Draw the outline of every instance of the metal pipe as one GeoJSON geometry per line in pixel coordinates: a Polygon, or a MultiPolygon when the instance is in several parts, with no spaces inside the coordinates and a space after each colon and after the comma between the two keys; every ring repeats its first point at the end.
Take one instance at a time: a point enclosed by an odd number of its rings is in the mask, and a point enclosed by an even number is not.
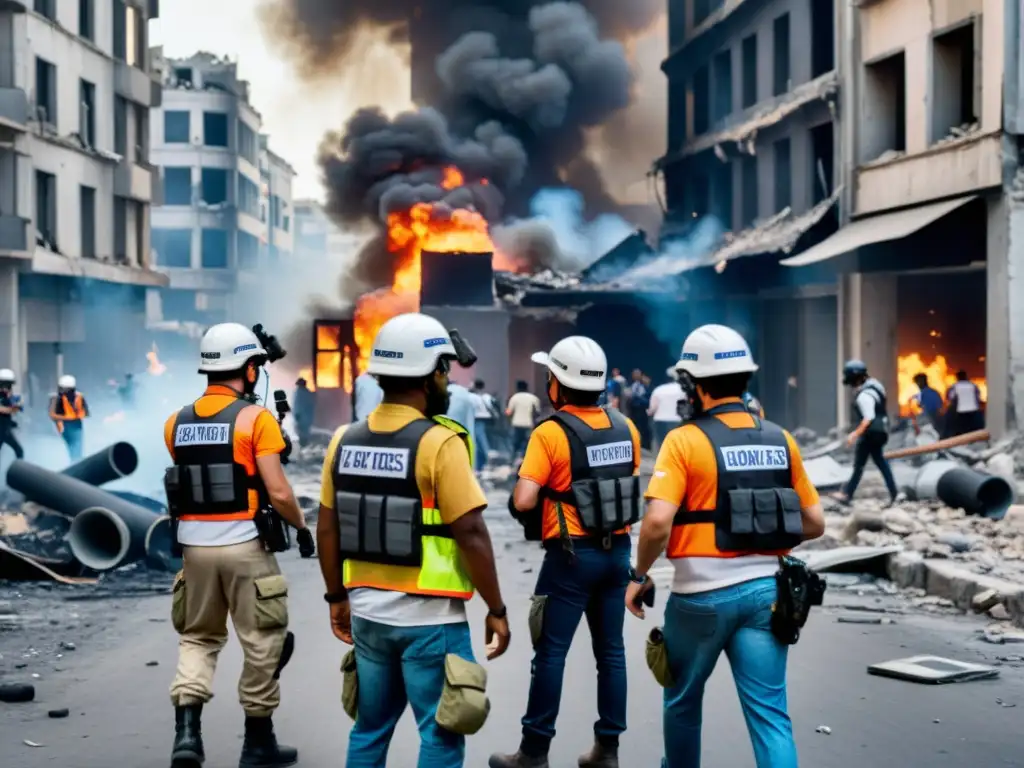
{"type": "Polygon", "coordinates": [[[1000,520],[1015,500],[1015,490],[1006,480],[999,476],[985,474],[966,467],[954,460],[936,460],[924,465],[915,477],[914,490],[916,498],[921,500],[937,498],[951,507],[965,510],[969,514],[1000,520]]]}
{"type": "Polygon", "coordinates": [[[85,458],[63,470],[61,474],[80,480],[94,486],[99,486],[132,474],[138,466],[138,456],[135,448],[128,442],[117,442],[98,452],[85,458]]]}
{"type": "Polygon", "coordinates": [[[31,501],[73,518],[69,539],[69,545],[76,559],[89,568],[98,571],[110,570],[145,557],[146,536],[158,517],[153,512],[75,478],[48,470],[23,460],[14,460],[7,471],[7,484],[31,501]]]}

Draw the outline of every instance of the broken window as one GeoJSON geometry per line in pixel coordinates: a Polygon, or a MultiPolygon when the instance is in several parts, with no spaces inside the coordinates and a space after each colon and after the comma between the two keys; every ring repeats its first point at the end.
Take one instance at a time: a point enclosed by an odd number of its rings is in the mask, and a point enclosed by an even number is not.
{"type": "Polygon", "coordinates": [[[174,69],[175,78],[177,85],[193,85],[193,70],[189,67],[179,67],[174,69]]]}
{"type": "Polygon", "coordinates": [[[56,252],[57,244],[56,238],[57,230],[57,184],[55,175],[41,171],[35,171],[36,205],[35,215],[36,227],[39,238],[43,241],[43,245],[56,252]]]}
{"type": "Polygon", "coordinates": [[[978,121],[978,105],[980,88],[975,88],[980,79],[976,74],[975,25],[972,21],[953,30],[934,37],[933,42],[932,82],[931,97],[932,104],[931,143],[936,142],[950,135],[952,129],[971,130],[971,126],[978,121]]]}
{"type": "Polygon", "coordinates": [[[774,204],[775,212],[781,211],[792,204],[791,179],[791,146],[789,137],[774,143],[774,181],[775,185],[774,196],[774,204]]]}
{"type": "Polygon", "coordinates": [[[164,229],[154,228],[152,232],[152,248],[156,255],[156,264],[163,267],[184,268],[191,268],[192,236],[192,230],[187,228],[177,229],[164,229]]]}
{"type": "Polygon", "coordinates": [[[811,42],[812,78],[816,78],[835,69],[834,6],[832,0],[813,0],[810,4],[811,22],[811,42]]]}
{"type": "Polygon", "coordinates": [[[163,169],[164,199],[164,205],[175,205],[188,206],[192,204],[192,190],[191,167],[166,167],[163,169]]]}
{"type": "Polygon", "coordinates": [[[812,161],[810,170],[812,175],[811,184],[813,205],[821,202],[831,195],[833,190],[834,146],[834,127],[832,123],[826,123],[811,129],[811,141],[812,161]]]}
{"type": "Polygon", "coordinates": [[[228,118],[226,113],[220,112],[203,112],[204,143],[206,146],[221,147],[228,147],[228,118]]]}
{"type": "Polygon", "coordinates": [[[227,169],[203,167],[201,173],[201,200],[209,205],[216,205],[226,203],[228,198],[228,173],[227,169]]]}
{"type": "Polygon", "coordinates": [[[905,55],[902,51],[887,58],[865,65],[865,73],[861,107],[861,162],[871,161],[888,151],[903,152],[906,146],[905,55]]]}
{"type": "Polygon", "coordinates": [[[84,145],[88,147],[95,147],[95,85],[83,79],[80,82],[80,105],[79,135],[84,145]]]}
{"type": "Polygon", "coordinates": [[[201,263],[203,268],[224,269],[228,267],[229,246],[228,233],[226,229],[213,229],[203,228],[201,234],[201,263]]]}
{"type": "Polygon", "coordinates": [[[791,90],[790,79],[790,17],[787,13],[775,19],[773,26],[773,95],[778,96],[791,90]]]}
{"type": "Polygon", "coordinates": [[[758,217],[759,211],[758,177],[757,166],[757,156],[745,155],[740,159],[741,189],[741,229],[751,226],[758,217]]]}
{"type": "Polygon", "coordinates": [[[708,131],[710,124],[709,81],[709,69],[705,66],[695,71],[692,79],[693,107],[694,112],[693,121],[693,129],[695,137],[701,135],[708,131]]]}
{"type": "Polygon", "coordinates": [[[80,186],[80,198],[81,258],[96,258],[96,208],[95,203],[96,189],[86,186],[80,186]]]}
{"type": "Polygon", "coordinates": [[[743,40],[741,45],[742,51],[742,105],[744,109],[754,105],[758,100],[757,89],[757,75],[758,71],[757,62],[757,34],[753,34],[743,40]]]}
{"type": "Polygon", "coordinates": [[[55,127],[57,123],[57,96],[56,67],[42,58],[36,57],[35,64],[35,96],[36,118],[39,122],[55,127]]]}
{"type": "Polygon", "coordinates": [[[714,122],[722,120],[732,112],[732,61],[731,50],[725,50],[716,55],[713,60],[713,86],[714,90],[713,109],[714,122]]]}
{"type": "Polygon", "coordinates": [[[731,164],[719,162],[713,169],[711,181],[713,198],[710,212],[719,220],[725,230],[729,231],[733,230],[733,176],[731,164]]]}

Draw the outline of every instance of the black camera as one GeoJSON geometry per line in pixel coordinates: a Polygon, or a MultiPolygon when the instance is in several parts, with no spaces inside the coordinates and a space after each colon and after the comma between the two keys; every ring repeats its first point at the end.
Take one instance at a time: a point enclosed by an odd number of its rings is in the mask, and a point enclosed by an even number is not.
{"type": "Polygon", "coordinates": [[[464,368],[468,368],[474,365],[478,358],[473,349],[457,329],[450,329],[449,335],[456,354],[456,359],[459,365],[464,368]]]}
{"type": "MultiPolygon", "coordinates": [[[[281,425],[286,415],[292,410],[288,402],[285,390],[274,390],[274,405],[277,416],[278,425],[281,425]]],[[[289,463],[293,447],[290,438],[286,432],[282,429],[282,434],[285,444],[285,449],[281,454],[281,461],[283,465],[289,463]]]]}
{"type": "Polygon", "coordinates": [[[276,337],[266,332],[262,324],[257,324],[252,326],[252,330],[258,339],[267,356],[267,363],[273,363],[285,357],[287,354],[276,337]]]}

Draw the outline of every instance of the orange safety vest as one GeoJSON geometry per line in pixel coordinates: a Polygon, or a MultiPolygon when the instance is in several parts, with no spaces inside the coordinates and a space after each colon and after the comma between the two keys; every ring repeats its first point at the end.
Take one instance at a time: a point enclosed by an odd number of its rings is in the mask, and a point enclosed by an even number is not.
{"type": "MultiPolygon", "coordinates": [[[[687,498],[675,517],[666,553],[669,559],[689,557],[732,558],[753,555],[787,555],[791,547],[720,548],[719,544],[730,536],[723,536],[721,523],[743,505],[748,504],[750,534],[734,539],[756,541],[766,519],[770,518],[781,529],[770,537],[759,535],[762,542],[776,544],[784,542],[794,547],[801,539],[795,531],[799,527],[800,503],[792,484],[788,442],[782,429],[766,421],[754,428],[765,431],[759,442],[746,442],[741,434],[748,430],[730,428],[709,413],[703,420],[691,422],[684,429],[702,429],[711,444],[715,463],[688,468],[690,476],[703,475],[701,486],[706,486],[709,475],[713,475],[715,492],[707,500],[691,506],[687,498]],[[758,510],[759,500],[753,495],[761,491],[762,503],[772,502],[771,510],[758,510]],[[735,490],[745,498],[733,499],[728,495],[735,490]],[[795,527],[793,532],[786,533],[786,520],[795,527]],[[744,482],[736,482],[742,476],[744,482]]],[[[722,412],[745,411],[745,405],[728,403],[719,407],[722,412]]],[[[739,527],[733,516],[732,530],[739,527]]]]}
{"type": "Polygon", "coordinates": [[[76,392],[73,405],[66,394],[61,393],[54,398],[50,414],[51,419],[55,422],[57,429],[59,433],[63,431],[63,422],[83,420],[86,416],[84,401],[84,397],[80,392],[76,392]],[[57,413],[57,406],[58,400],[62,406],[62,413],[57,413]]]}

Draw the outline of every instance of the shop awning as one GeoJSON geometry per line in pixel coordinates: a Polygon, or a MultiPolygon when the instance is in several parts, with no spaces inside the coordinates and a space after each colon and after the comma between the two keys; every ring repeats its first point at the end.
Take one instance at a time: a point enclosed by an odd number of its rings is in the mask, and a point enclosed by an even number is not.
{"type": "Polygon", "coordinates": [[[818,263],[867,245],[902,239],[923,228],[976,198],[972,195],[942,202],[875,216],[855,221],[840,230],[824,241],[795,256],[779,261],[781,265],[797,267],[818,263]]]}

